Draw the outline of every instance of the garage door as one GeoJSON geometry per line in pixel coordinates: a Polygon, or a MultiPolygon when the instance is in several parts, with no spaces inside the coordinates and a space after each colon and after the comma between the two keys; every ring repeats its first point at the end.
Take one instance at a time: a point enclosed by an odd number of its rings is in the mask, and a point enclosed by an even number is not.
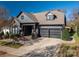
{"type": "Polygon", "coordinates": [[[60,38],[61,38],[61,30],[59,29],[49,29],[49,37],[60,38]]]}
{"type": "Polygon", "coordinates": [[[61,38],[61,29],[57,28],[56,29],[54,28],[40,28],[40,35],[43,37],[48,37],[57,38],[61,38]]]}
{"type": "Polygon", "coordinates": [[[32,27],[34,26],[23,26],[23,34],[27,36],[30,35],[31,35],[32,31],[32,27]]]}
{"type": "Polygon", "coordinates": [[[41,28],[40,31],[40,35],[44,37],[48,37],[49,35],[48,31],[49,33],[49,30],[45,28],[41,28]]]}

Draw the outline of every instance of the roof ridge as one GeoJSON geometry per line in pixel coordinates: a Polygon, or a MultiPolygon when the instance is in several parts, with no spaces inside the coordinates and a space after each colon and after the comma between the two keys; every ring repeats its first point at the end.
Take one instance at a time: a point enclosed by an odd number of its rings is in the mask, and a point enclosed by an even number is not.
{"type": "Polygon", "coordinates": [[[56,10],[57,11],[64,12],[64,10],[58,9],[50,9],[52,10],[47,10],[39,12],[33,13],[34,14],[43,13],[44,12],[55,11],[56,10]]]}

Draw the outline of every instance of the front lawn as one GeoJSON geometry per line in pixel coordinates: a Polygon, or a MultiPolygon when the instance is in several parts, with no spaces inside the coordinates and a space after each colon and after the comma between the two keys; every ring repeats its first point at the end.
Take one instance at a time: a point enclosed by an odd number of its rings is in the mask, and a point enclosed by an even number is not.
{"type": "Polygon", "coordinates": [[[9,42],[4,41],[0,41],[0,45],[2,46],[8,43],[9,42]]]}
{"type": "Polygon", "coordinates": [[[6,46],[14,48],[19,48],[24,44],[17,43],[13,44],[12,42],[0,41],[0,45],[2,46],[6,46]]]}
{"type": "Polygon", "coordinates": [[[8,43],[3,45],[8,46],[14,48],[18,48],[22,46],[24,44],[16,43],[14,44],[11,42],[8,43]]]}
{"type": "Polygon", "coordinates": [[[75,38],[73,39],[77,42],[75,43],[79,43],[79,37],[76,32],[73,37],[75,38]]]}

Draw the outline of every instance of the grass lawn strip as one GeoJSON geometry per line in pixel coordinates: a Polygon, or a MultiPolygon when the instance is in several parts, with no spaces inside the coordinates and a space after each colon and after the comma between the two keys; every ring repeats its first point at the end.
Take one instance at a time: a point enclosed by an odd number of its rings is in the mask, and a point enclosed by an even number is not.
{"type": "Polygon", "coordinates": [[[2,46],[6,46],[14,48],[18,48],[22,46],[24,44],[17,43],[13,44],[12,42],[0,41],[0,45],[2,46]]]}
{"type": "Polygon", "coordinates": [[[7,44],[4,45],[7,46],[14,48],[18,48],[22,46],[23,44],[18,43],[12,44],[14,43],[10,42],[7,44]]]}
{"type": "Polygon", "coordinates": [[[4,41],[0,41],[0,45],[2,46],[8,43],[9,42],[4,41]]]}

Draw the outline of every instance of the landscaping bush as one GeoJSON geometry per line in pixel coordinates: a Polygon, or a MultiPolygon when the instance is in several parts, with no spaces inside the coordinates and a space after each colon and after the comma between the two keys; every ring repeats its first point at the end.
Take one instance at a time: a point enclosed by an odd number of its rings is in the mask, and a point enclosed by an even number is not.
{"type": "Polygon", "coordinates": [[[72,57],[76,55],[76,50],[77,46],[76,45],[72,46],[74,45],[62,44],[61,48],[60,46],[59,57],[72,57]]]}
{"type": "Polygon", "coordinates": [[[0,39],[4,39],[4,32],[0,32],[0,39]]]}
{"type": "Polygon", "coordinates": [[[20,34],[14,34],[14,36],[19,37],[20,37],[20,34]]]}
{"type": "Polygon", "coordinates": [[[79,24],[77,27],[77,34],[79,37],[79,24]]]}
{"type": "Polygon", "coordinates": [[[4,35],[4,32],[0,32],[0,36],[4,35]]]}
{"type": "Polygon", "coordinates": [[[11,33],[10,38],[14,38],[14,35],[12,34],[11,33]]]}
{"type": "Polygon", "coordinates": [[[68,40],[70,36],[68,29],[64,29],[62,33],[62,39],[64,40],[68,40]]]}
{"type": "Polygon", "coordinates": [[[5,36],[5,39],[9,38],[9,34],[11,33],[7,32],[6,33],[4,36],[5,36]]]}
{"type": "Polygon", "coordinates": [[[73,36],[75,32],[73,28],[71,27],[70,31],[69,32],[70,36],[73,36]]]}

